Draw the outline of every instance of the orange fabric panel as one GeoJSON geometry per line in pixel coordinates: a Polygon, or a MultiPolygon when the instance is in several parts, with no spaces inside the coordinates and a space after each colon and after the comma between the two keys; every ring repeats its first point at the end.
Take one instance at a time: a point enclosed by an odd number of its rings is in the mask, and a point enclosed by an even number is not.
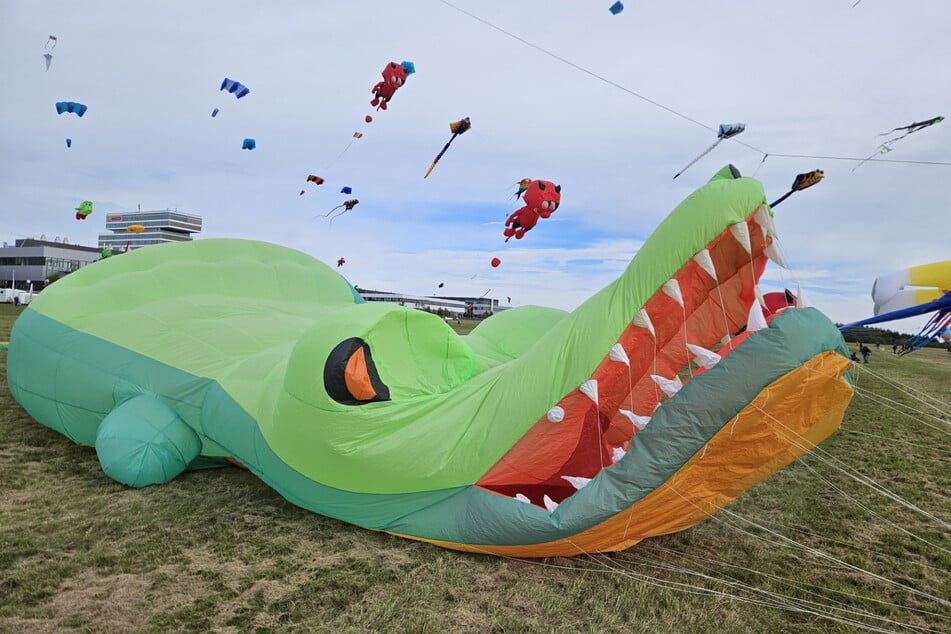
{"type": "Polygon", "coordinates": [[[347,389],[354,398],[360,401],[369,401],[377,397],[376,392],[371,383],[367,368],[364,347],[359,347],[351,356],[346,365],[344,376],[347,389]]]}
{"type": "MultiPolygon", "coordinates": [[[[691,258],[674,276],[682,292],[684,307],[659,288],[643,306],[653,324],[655,335],[630,323],[618,339],[629,359],[631,366],[605,358],[590,377],[598,381],[598,422],[604,430],[605,454],[610,457],[610,447],[627,447],[636,432],[630,420],[618,411],[625,408],[640,416],[651,416],[659,403],[666,398],[650,376],[656,374],[670,379],[686,368],[693,355],[686,348],[687,342],[710,348],[745,326],[750,305],[755,301],[754,287],[768,260],[762,253],[769,241],[755,219],[755,212],[747,220],[752,251],[751,256],[727,228],[707,246],[717,272],[716,280],[691,258]]],[[[555,425],[542,416],[529,431],[477,484],[485,487],[541,483],[556,475],[573,455],[576,463],[578,444],[583,434],[586,417],[595,406],[589,398],[575,389],[557,404],[565,411],[565,421],[555,425]]],[[[571,474],[586,476],[589,464],[571,474]]]]}
{"type": "Polygon", "coordinates": [[[535,484],[544,482],[563,472],[562,468],[578,448],[587,421],[594,419],[588,416],[595,407],[592,400],[576,389],[558,403],[564,409],[564,419],[559,423],[552,423],[545,417],[535,424],[515,446],[479,480],[478,485],[488,487],[511,484],[535,484]]]}
{"type": "Polygon", "coordinates": [[[572,556],[588,552],[606,552],[626,549],[645,538],[684,530],[704,519],[726,505],[745,490],[781,469],[816,445],[838,428],[852,394],[852,387],[843,377],[851,362],[840,354],[831,351],[821,353],[768,386],[745,408],[719,432],[667,482],[630,507],[601,523],[572,537],[541,544],[507,546],[462,544],[421,539],[451,549],[518,557],[572,556]]]}

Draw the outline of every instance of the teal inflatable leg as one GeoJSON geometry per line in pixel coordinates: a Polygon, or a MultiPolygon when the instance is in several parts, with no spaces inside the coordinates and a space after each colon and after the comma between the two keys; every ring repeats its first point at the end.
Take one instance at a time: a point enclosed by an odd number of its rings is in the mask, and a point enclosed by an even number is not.
{"type": "Polygon", "coordinates": [[[109,413],[99,426],[95,442],[96,452],[103,470],[110,478],[132,487],[141,487],[169,482],[184,470],[200,453],[201,441],[197,434],[169,407],[155,396],[143,394],[125,400],[109,413]]]}

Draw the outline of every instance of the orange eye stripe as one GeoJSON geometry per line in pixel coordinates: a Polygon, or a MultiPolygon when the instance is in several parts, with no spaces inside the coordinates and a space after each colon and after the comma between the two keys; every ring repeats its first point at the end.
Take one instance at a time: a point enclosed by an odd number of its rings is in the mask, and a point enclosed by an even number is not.
{"type": "Polygon", "coordinates": [[[346,365],[344,373],[344,378],[347,389],[354,398],[360,401],[369,401],[377,397],[376,391],[373,387],[368,373],[365,355],[363,347],[359,347],[351,356],[346,365]]]}

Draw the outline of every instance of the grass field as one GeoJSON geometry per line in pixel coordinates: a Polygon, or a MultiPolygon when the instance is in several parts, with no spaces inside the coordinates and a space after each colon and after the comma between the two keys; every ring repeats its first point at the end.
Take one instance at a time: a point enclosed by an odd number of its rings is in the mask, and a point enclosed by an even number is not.
{"type": "MultiPolygon", "coordinates": [[[[11,398],[6,382],[6,351],[0,358],[0,632],[218,631],[383,632],[852,632],[865,628],[902,632],[951,632],[951,367],[951,353],[925,350],[903,357],[875,351],[870,364],[854,367],[857,392],[840,430],[816,451],[745,494],[716,516],[687,531],[642,542],[624,553],[538,560],[518,560],[458,553],[348,525],[292,506],[245,470],[233,468],[186,473],[167,485],[135,490],[114,483],[101,472],[93,449],[78,446],[32,420],[11,398]],[[941,410],[925,407],[929,397],[942,401],[941,410]],[[891,493],[875,492],[863,478],[891,493]]],[[[19,309],[0,304],[0,341],[6,341],[19,309]]]]}

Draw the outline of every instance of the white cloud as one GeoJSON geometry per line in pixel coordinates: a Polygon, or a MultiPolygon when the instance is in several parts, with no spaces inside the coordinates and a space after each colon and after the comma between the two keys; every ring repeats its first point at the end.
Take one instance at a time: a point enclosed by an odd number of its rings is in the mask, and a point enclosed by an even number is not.
{"type": "MultiPolygon", "coordinates": [[[[864,157],[874,152],[886,129],[947,113],[948,93],[940,72],[951,60],[945,37],[951,6],[939,0],[918,3],[914,20],[895,4],[803,1],[795,8],[750,0],[723,5],[691,1],[631,5],[615,17],[602,5],[558,0],[525,3],[456,1],[457,6],[570,62],[562,61],[437,1],[319,3],[175,0],[149,5],[108,0],[84,4],[15,0],[0,6],[0,71],[5,95],[0,104],[0,190],[6,195],[0,237],[67,235],[74,242],[94,244],[108,211],[175,208],[204,216],[206,236],[236,236],[280,242],[331,262],[345,255],[347,276],[359,285],[426,293],[441,281],[461,294],[481,292],[570,310],[620,273],[633,251],[673,207],[727,161],[762,180],[771,199],[785,193],[796,173],[822,167],[827,178],[814,188],[794,195],[777,209],[777,223],[792,274],[769,273],[766,284],[800,280],[819,307],[839,322],[869,316],[874,276],[921,262],[948,259],[947,224],[951,166],[874,163],[780,156],[864,157]],[[513,183],[525,176],[554,180],[563,186],[562,208],[520,242],[502,243],[500,223],[516,206],[513,183]],[[372,111],[370,89],[390,61],[413,60],[418,68],[385,111],[372,111]],[[720,122],[745,122],[748,131],[717,148],[674,182],[673,174],[712,142],[720,122]],[[471,116],[473,129],[455,141],[428,180],[421,175],[449,136],[448,122],[471,116]],[[360,205],[332,224],[311,218],[342,202],[342,185],[351,185],[360,205]],[[225,75],[248,85],[252,93],[241,101],[217,90],[225,75]],[[90,106],[84,118],[55,114],[53,103],[72,99],[90,106]],[[72,209],[85,198],[95,200],[97,212],[82,224],[73,220],[72,209]],[[51,70],[43,71],[44,43],[51,32],[59,37],[51,70]],[[328,183],[297,196],[310,173],[322,175],[328,183]],[[258,140],[255,152],[239,150],[245,136],[258,140]],[[356,129],[366,133],[339,158],[356,129]],[[504,261],[496,270],[486,264],[496,254],[504,261]]],[[[951,124],[943,123],[900,140],[884,159],[947,161],[951,124]]]]}

